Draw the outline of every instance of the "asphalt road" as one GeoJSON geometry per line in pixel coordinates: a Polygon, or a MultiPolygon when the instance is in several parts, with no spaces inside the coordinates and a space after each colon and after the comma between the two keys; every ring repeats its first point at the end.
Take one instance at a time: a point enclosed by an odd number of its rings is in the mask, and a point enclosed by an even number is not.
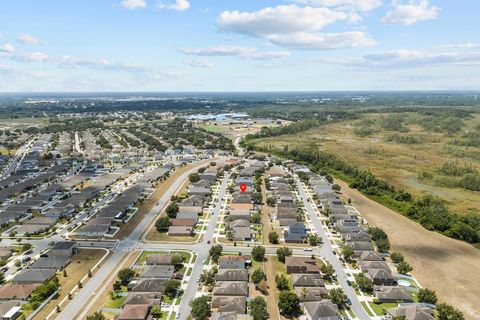
{"type": "Polygon", "coordinates": [[[319,250],[321,256],[330,262],[335,270],[339,282],[344,292],[352,302],[351,309],[359,319],[364,320],[370,319],[370,318],[363,308],[352,287],[348,285],[346,275],[342,264],[337,255],[333,254],[333,249],[323,228],[322,227],[322,223],[316,214],[315,210],[314,210],[303,185],[300,181],[298,177],[295,177],[299,194],[303,202],[309,216],[318,233],[324,241],[319,250]]]}

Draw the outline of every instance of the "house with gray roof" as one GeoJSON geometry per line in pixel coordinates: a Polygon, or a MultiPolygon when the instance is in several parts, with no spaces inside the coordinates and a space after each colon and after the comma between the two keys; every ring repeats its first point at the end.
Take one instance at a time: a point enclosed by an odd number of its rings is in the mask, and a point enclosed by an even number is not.
{"type": "Polygon", "coordinates": [[[242,296],[247,297],[248,295],[248,283],[244,281],[217,281],[213,290],[213,295],[216,296],[242,296]]]}
{"type": "Polygon", "coordinates": [[[211,302],[212,309],[217,309],[218,312],[234,312],[237,314],[245,314],[247,306],[246,296],[216,296],[214,295],[211,302]]]}
{"type": "Polygon", "coordinates": [[[295,287],[294,290],[296,294],[299,298],[301,303],[302,302],[315,301],[320,301],[327,297],[328,297],[328,290],[324,287],[295,287]]]}
{"type": "Polygon", "coordinates": [[[248,281],[249,277],[248,271],[244,269],[219,269],[217,273],[215,275],[215,281],[248,281]]]}
{"type": "Polygon", "coordinates": [[[401,286],[379,286],[374,288],[374,294],[378,299],[380,303],[393,303],[401,301],[405,303],[407,302],[410,303],[414,301],[413,298],[407,290],[407,289],[401,286]]]}
{"type": "Polygon", "coordinates": [[[388,315],[392,317],[392,318],[396,317],[400,318],[404,317],[407,320],[435,320],[434,313],[434,309],[418,304],[408,304],[401,306],[388,310],[388,315]]]}
{"type": "Polygon", "coordinates": [[[53,278],[56,273],[56,269],[25,269],[20,271],[15,275],[13,279],[13,283],[21,284],[38,283],[42,283],[53,278]]]}
{"type": "Polygon", "coordinates": [[[337,305],[332,303],[330,300],[322,300],[324,301],[319,301],[305,302],[304,305],[306,317],[307,320],[338,320],[342,318],[337,305]]]}

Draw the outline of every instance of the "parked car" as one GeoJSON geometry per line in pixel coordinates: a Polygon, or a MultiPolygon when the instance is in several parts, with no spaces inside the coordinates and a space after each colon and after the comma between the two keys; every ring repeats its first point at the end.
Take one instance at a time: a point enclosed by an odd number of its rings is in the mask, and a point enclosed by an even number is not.
{"type": "Polygon", "coordinates": [[[208,239],[207,244],[210,244],[212,242],[209,240],[208,239]]]}
{"type": "Polygon", "coordinates": [[[31,257],[24,257],[21,261],[23,262],[21,263],[26,263],[30,261],[31,259],[31,257]]]}

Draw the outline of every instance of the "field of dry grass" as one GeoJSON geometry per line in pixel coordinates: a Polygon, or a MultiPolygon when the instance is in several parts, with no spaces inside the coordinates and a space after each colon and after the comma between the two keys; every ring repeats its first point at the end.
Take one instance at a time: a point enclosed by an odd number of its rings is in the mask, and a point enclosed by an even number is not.
{"type": "Polygon", "coordinates": [[[435,290],[440,301],[446,302],[462,310],[468,320],[480,319],[480,307],[478,303],[480,295],[480,287],[478,283],[480,276],[478,265],[480,261],[480,251],[467,243],[449,238],[438,233],[426,230],[419,224],[368,198],[355,189],[349,188],[347,184],[341,181],[336,181],[341,185],[343,197],[352,199],[353,204],[367,220],[370,224],[381,228],[387,233],[392,246],[391,251],[398,251],[402,253],[414,269],[413,273],[423,287],[427,287],[435,290]]]}
{"type": "MultiPolygon", "coordinates": [[[[420,179],[419,175],[423,172],[433,172],[444,163],[450,161],[457,161],[462,164],[468,164],[480,171],[480,162],[457,158],[450,155],[446,150],[447,144],[453,138],[441,133],[428,132],[418,125],[408,125],[409,132],[397,134],[404,136],[413,136],[419,143],[411,144],[404,144],[386,141],[388,137],[395,133],[384,130],[378,130],[365,138],[354,134],[354,130],[360,127],[360,119],[336,123],[330,124],[292,135],[287,135],[257,140],[255,145],[262,146],[272,146],[278,148],[282,148],[287,145],[291,148],[298,146],[315,146],[324,151],[335,154],[346,161],[362,168],[370,170],[379,177],[399,188],[403,188],[415,195],[429,193],[438,196],[447,201],[451,210],[459,214],[470,212],[480,213],[478,206],[480,202],[480,193],[459,188],[442,187],[429,180],[420,179]]],[[[480,124],[480,117],[477,116],[465,122],[467,129],[480,124]]],[[[377,119],[383,115],[371,114],[365,118],[377,119]]]]}

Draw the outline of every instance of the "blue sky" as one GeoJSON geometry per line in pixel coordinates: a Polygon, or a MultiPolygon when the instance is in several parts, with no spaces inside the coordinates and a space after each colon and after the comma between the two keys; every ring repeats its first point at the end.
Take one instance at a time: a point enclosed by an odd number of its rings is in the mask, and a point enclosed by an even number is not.
{"type": "Polygon", "coordinates": [[[5,0],[0,3],[0,92],[31,91],[286,91],[375,90],[480,90],[480,23],[478,17],[480,2],[475,0],[264,0],[81,0],[5,0]]]}

